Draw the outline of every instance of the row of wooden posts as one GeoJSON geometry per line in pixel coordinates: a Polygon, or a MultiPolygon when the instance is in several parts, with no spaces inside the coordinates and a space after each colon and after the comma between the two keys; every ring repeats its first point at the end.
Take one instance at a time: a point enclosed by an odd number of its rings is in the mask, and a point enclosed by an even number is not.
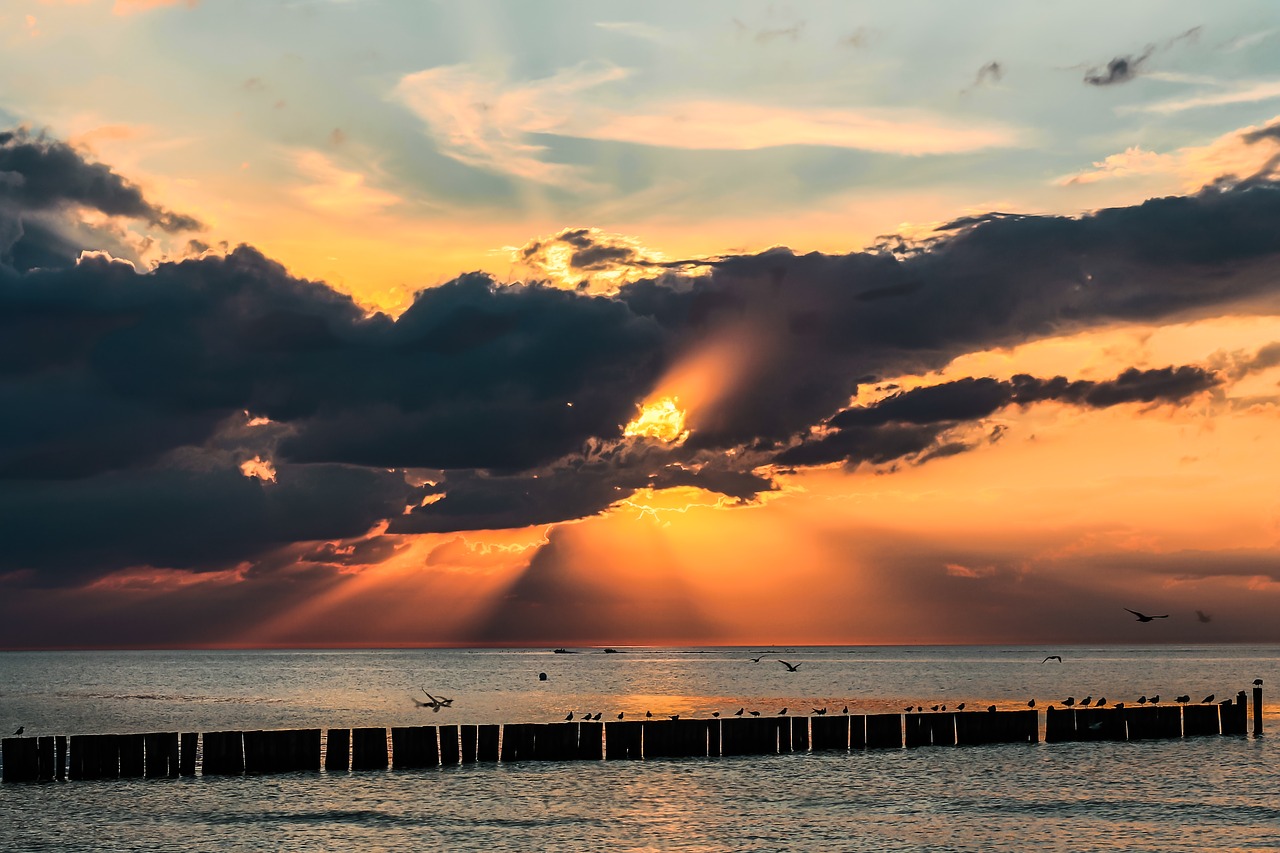
{"type": "MultiPolygon", "coordinates": [[[[266,731],[17,737],[2,740],[3,782],[195,776],[230,776],[325,770],[329,772],[430,768],[480,762],[608,760],[759,755],[794,752],[1039,742],[1038,711],[1016,710],[725,719],[702,719],[466,725],[266,731]]],[[[1235,701],[1221,705],[1159,706],[1047,710],[1045,736],[1047,742],[1171,738],[1224,734],[1246,735],[1248,705],[1243,691],[1235,701]]],[[[1254,735],[1261,735],[1261,688],[1254,688],[1254,735]]]]}

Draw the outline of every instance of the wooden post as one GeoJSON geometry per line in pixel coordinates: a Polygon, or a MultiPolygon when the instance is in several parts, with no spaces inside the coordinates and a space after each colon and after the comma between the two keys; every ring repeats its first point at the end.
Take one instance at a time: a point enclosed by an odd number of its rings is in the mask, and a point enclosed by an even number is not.
{"type": "Polygon", "coordinates": [[[0,753],[3,759],[3,782],[36,782],[39,778],[39,761],[37,739],[30,737],[5,737],[0,745],[0,753]]]}
{"type": "Polygon", "coordinates": [[[1246,694],[1242,690],[1234,701],[1221,706],[1221,714],[1222,734],[1237,735],[1247,735],[1248,702],[1246,694]]]}
{"type": "Polygon", "coordinates": [[[811,721],[811,747],[814,751],[833,750],[847,750],[849,746],[850,717],[844,715],[829,717],[814,717],[811,721]]]}
{"type": "Polygon", "coordinates": [[[579,724],[577,757],[581,760],[598,761],[603,760],[604,754],[604,723],[589,722],[579,724]]]}
{"type": "Polygon", "coordinates": [[[903,748],[903,728],[901,715],[894,713],[892,714],[877,714],[867,715],[866,743],[868,748],[903,748]]]}
{"type": "Polygon", "coordinates": [[[1185,737],[1192,737],[1212,735],[1217,735],[1221,733],[1219,707],[1215,704],[1206,705],[1202,704],[1186,705],[1182,708],[1183,716],[1183,728],[1185,737]]]}
{"type": "Polygon", "coordinates": [[[112,734],[94,736],[98,744],[97,749],[97,778],[119,778],[120,762],[120,736],[112,734]]]}
{"type": "Polygon", "coordinates": [[[1263,703],[1262,686],[1259,684],[1253,687],[1252,703],[1253,717],[1253,733],[1254,737],[1261,737],[1263,733],[1263,703]]]}
{"type": "Polygon", "coordinates": [[[721,720],[721,756],[735,756],[745,754],[745,736],[746,722],[739,718],[721,720]]]}
{"type": "Polygon", "coordinates": [[[643,731],[643,756],[645,760],[663,757],[669,757],[672,753],[672,733],[669,720],[646,720],[642,723],[643,731]]]}
{"type": "Polygon", "coordinates": [[[803,718],[797,717],[781,717],[776,720],[778,731],[778,750],[782,755],[793,751],[792,736],[793,731],[796,725],[796,721],[803,718]]]}
{"type": "Polygon", "coordinates": [[[173,777],[178,776],[178,733],[149,733],[143,735],[145,758],[145,776],[150,778],[173,777]]]}
{"type": "Polygon", "coordinates": [[[44,736],[36,739],[37,763],[37,775],[38,781],[45,782],[55,780],[55,759],[54,738],[50,736],[44,736]]]}
{"type": "Polygon", "coordinates": [[[459,729],[457,725],[444,725],[439,727],[441,765],[445,767],[457,766],[460,762],[459,729]]]}
{"type": "Polygon", "coordinates": [[[297,733],[303,740],[303,746],[301,754],[304,763],[298,769],[305,770],[309,772],[318,772],[321,768],[321,731],[318,727],[312,729],[302,730],[297,733]]]}
{"type": "Polygon", "coordinates": [[[55,779],[59,781],[65,780],[67,776],[67,759],[68,755],[67,746],[67,737],[60,735],[55,737],[55,779]]]}
{"type": "Polygon", "coordinates": [[[642,751],[643,723],[639,721],[612,721],[605,724],[605,760],[633,760],[642,758],[642,751]]]}
{"type": "Polygon", "coordinates": [[[849,747],[851,750],[858,749],[865,749],[867,744],[867,727],[865,715],[850,716],[849,729],[849,747]]]}
{"type": "Polygon", "coordinates": [[[476,725],[465,725],[459,727],[460,738],[461,742],[461,763],[465,764],[477,762],[477,740],[478,734],[476,725]]]}
{"type": "Polygon", "coordinates": [[[907,748],[912,748],[930,744],[929,733],[922,713],[905,713],[904,722],[905,732],[904,743],[907,748]]]}
{"type": "Polygon", "coordinates": [[[954,746],[956,742],[956,731],[955,714],[951,712],[943,712],[939,713],[932,713],[927,716],[927,723],[929,731],[930,743],[936,746],[954,746]]]}
{"type": "Polygon", "coordinates": [[[1051,706],[1046,709],[1046,728],[1045,739],[1047,743],[1065,742],[1075,740],[1075,734],[1074,713],[1069,709],[1061,709],[1051,706]]]}
{"type": "Polygon", "coordinates": [[[352,770],[387,770],[389,765],[388,756],[387,729],[378,727],[352,728],[352,770]]]}
{"type": "Polygon", "coordinates": [[[139,778],[144,776],[145,762],[144,737],[140,734],[120,735],[118,740],[120,755],[119,778],[139,778]]]}
{"type": "MultiPolygon", "coordinates": [[[[791,720],[790,743],[790,749],[794,752],[808,752],[810,745],[810,717],[796,717],[791,720]]],[[[827,717],[814,717],[813,721],[827,721],[827,717]]]]}
{"type": "Polygon", "coordinates": [[[324,769],[329,772],[347,772],[350,766],[351,748],[351,729],[328,729],[324,769]]]}
{"type": "Polygon", "coordinates": [[[439,754],[436,729],[432,726],[419,726],[417,727],[392,727],[391,732],[392,753],[391,758],[393,770],[416,769],[439,766],[439,754]]]}
{"type": "Polygon", "coordinates": [[[522,723],[524,724],[507,724],[502,727],[501,750],[501,762],[507,762],[533,759],[534,733],[534,724],[522,723]]]}
{"type": "Polygon", "coordinates": [[[487,763],[499,761],[500,726],[495,724],[486,724],[478,726],[477,739],[477,761],[487,763]]]}
{"type": "Polygon", "coordinates": [[[245,774],[256,775],[274,772],[268,765],[267,758],[267,733],[260,730],[252,730],[243,732],[244,762],[245,774]]]}
{"type": "Polygon", "coordinates": [[[1138,707],[1128,706],[1124,710],[1128,741],[1159,738],[1157,718],[1158,714],[1157,707],[1143,706],[1138,707]]]}
{"type": "Polygon", "coordinates": [[[178,775],[188,777],[195,777],[197,755],[199,747],[199,734],[192,732],[183,732],[179,738],[178,775]]]}
{"type": "Polygon", "coordinates": [[[243,734],[237,731],[228,731],[224,732],[209,732],[203,734],[203,758],[202,775],[241,775],[244,771],[243,734]]]}

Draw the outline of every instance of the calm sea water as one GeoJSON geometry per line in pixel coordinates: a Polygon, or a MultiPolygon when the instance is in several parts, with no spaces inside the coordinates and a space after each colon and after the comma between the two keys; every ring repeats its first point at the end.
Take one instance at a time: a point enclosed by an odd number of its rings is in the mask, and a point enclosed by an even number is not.
{"type": "MultiPolygon", "coordinates": [[[[445,770],[0,786],[0,850],[525,850],[717,851],[726,850],[1280,850],[1280,705],[1269,700],[1265,715],[1270,736],[1139,743],[931,748],[846,754],[464,767],[445,770]]],[[[824,707],[862,712],[899,711],[908,704],[1022,707],[1033,696],[1041,706],[1073,696],[1132,702],[1141,694],[1231,696],[1260,677],[1280,689],[1280,647],[1219,646],[1176,648],[902,648],[644,649],[555,655],[546,650],[456,650],[176,652],[49,652],[0,654],[0,725],[36,734],[552,721],[568,712],[701,715],[745,707],[767,714],[824,707]],[[422,689],[455,698],[454,707],[435,713],[414,704],[422,689]],[[1040,662],[1046,654],[1062,654],[1063,664],[1040,662]],[[791,674],[775,658],[803,664],[791,674]]]]}

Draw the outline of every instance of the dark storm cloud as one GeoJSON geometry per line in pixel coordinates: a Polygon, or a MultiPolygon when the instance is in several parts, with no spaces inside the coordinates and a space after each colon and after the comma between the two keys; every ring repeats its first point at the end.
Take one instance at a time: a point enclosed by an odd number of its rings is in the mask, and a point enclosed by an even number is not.
{"type": "MultiPolygon", "coordinates": [[[[592,295],[536,284],[503,285],[476,273],[421,292],[400,318],[371,314],[321,283],[299,280],[251,248],[167,264],[145,273],[100,255],[32,271],[0,259],[0,518],[0,572],[30,570],[78,578],[132,564],[205,569],[257,558],[286,542],[353,537],[386,520],[392,533],[518,526],[584,517],[647,487],[693,486],[747,501],[773,484],[755,470],[772,461],[801,466],[833,459],[920,460],[967,450],[942,419],[830,424],[829,446],[802,440],[845,408],[860,384],[940,368],[955,356],[1116,321],[1150,322],[1277,303],[1274,269],[1280,253],[1280,188],[1264,181],[1072,217],[989,215],[951,223],[938,239],[911,251],[798,256],[785,249],[700,262],[706,273],[679,273],[589,229],[570,229],[556,236],[583,270],[618,262],[653,265],[656,277],[624,286],[615,296],[592,295]],[[721,401],[690,413],[690,437],[681,446],[622,436],[622,427],[671,367],[720,339],[740,342],[752,358],[728,369],[721,401]],[[242,476],[238,466],[255,455],[276,467],[275,484],[242,476]],[[405,469],[429,469],[436,485],[418,489],[405,483],[405,469]],[[250,429],[248,415],[271,422],[250,429]]],[[[5,197],[25,225],[77,198],[158,221],[155,209],[128,208],[128,184],[56,147],[9,134],[5,147],[40,146],[34,162],[71,173],[42,186],[80,188],[5,197]],[[73,179],[98,175],[101,187],[73,179]]],[[[1209,382],[1195,367],[1128,373],[1110,382],[1036,389],[1084,405],[1180,399],[1209,382]]],[[[962,400],[934,400],[933,405],[995,406],[1011,390],[974,384],[962,400]]]]}
{"type": "Polygon", "coordinates": [[[138,187],[130,183],[105,165],[86,161],[79,152],[64,143],[30,135],[26,130],[0,131],[0,207],[13,206],[26,211],[48,210],[74,204],[91,208],[108,215],[140,219],[166,231],[196,230],[203,227],[195,218],[166,210],[147,201],[138,187]]]}
{"type": "Polygon", "coordinates": [[[1269,140],[1280,142],[1280,122],[1275,122],[1262,128],[1242,134],[1241,139],[1249,144],[1254,144],[1260,141],[1269,140]]]}

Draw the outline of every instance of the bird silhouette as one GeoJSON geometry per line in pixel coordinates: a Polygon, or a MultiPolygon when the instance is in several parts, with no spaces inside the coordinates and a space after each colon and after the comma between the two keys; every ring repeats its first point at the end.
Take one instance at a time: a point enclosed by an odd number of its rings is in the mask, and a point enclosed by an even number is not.
{"type": "Polygon", "coordinates": [[[1033,708],[1036,706],[1036,701],[1033,697],[1033,699],[1029,700],[1026,707],[1033,708]]]}
{"type": "Polygon", "coordinates": [[[619,712],[617,716],[617,720],[622,720],[624,717],[624,713],[626,712],[619,712]]]}
{"type": "Polygon", "coordinates": [[[909,713],[913,710],[913,706],[908,706],[903,710],[909,713]]]}
{"type": "Polygon", "coordinates": [[[570,711],[565,717],[565,721],[572,721],[574,718],[574,712],[570,711]]]}
{"type": "Polygon", "coordinates": [[[845,706],[842,713],[846,715],[849,714],[849,710],[848,706],[845,706]]]}
{"type": "Polygon", "coordinates": [[[1137,700],[1138,705],[1144,705],[1148,702],[1147,697],[1144,695],[1137,700]]]}
{"type": "Polygon", "coordinates": [[[712,712],[712,717],[714,718],[718,718],[720,717],[720,713],[719,711],[716,711],[712,712]]]}
{"type": "Polygon", "coordinates": [[[987,711],[990,712],[995,712],[997,709],[995,704],[988,706],[987,711]]]}
{"type": "Polygon", "coordinates": [[[944,712],[947,710],[947,706],[945,705],[946,704],[942,705],[940,710],[944,712]]]}
{"type": "Polygon", "coordinates": [[[19,726],[17,730],[15,731],[13,736],[17,736],[22,735],[25,729],[25,726],[19,726]]]}
{"type": "Polygon", "coordinates": [[[741,717],[743,714],[745,709],[740,707],[735,713],[734,711],[734,716],[741,717]]]}
{"type": "Polygon", "coordinates": [[[1091,694],[1084,699],[1080,702],[1081,706],[1085,706],[1085,707],[1089,706],[1092,702],[1092,698],[1091,694]]]}
{"type": "Polygon", "coordinates": [[[1252,682],[1254,686],[1261,686],[1263,683],[1263,679],[1259,678],[1257,678],[1252,682]]]}
{"type": "Polygon", "coordinates": [[[601,717],[601,712],[597,712],[591,719],[594,721],[600,721],[601,717]]]}
{"type": "Polygon", "coordinates": [[[1058,655],[1050,655],[1046,656],[1042,662],[1043,663],[1047,662],[1051,660],[1055,660],[1062,664],[1062,658],[1058,655]]]}
{"type": "Polygon", "coordinates": [[[751,716],[755,717],[759,717],[760,716],[760,712],[755,710],[753,710],[749,712],[751,716]]]}
{"type": "Polygon", "coordinates": [[[826,707],[819,709],[812,709],[812,712],[816,715],[826,715],[828,709],[826,707]]]}
{"type": "Polygon", "coordinates": [[[803,662],[792,664],[780,659],[776,659],[786,667],[788,672],[796,672],[803,662]]]}
{"type": "Polygon", "coordinates": [[[1095,707],[1102,707],[1107,704],[1107,700],[1104,698],[1099,698],[1095,704],[1095,707]]]}
{"type": "Polygon", "coordinates": [[[1063,700],[1063,705],[1069,708],[1074,706],[1076,703],[1074,697],[1069,697],[1065,700],[1063,700]]]}
{"type": "Polygon", "coordinates": [[[1159,704],[1160,698],[1158,694],[1153,696],[1148,699],[1148,704],[1159,704]]]}
{"type": "Polygon", "coordinates": [[[939,709],[939,705],[935,705],[937,704],[931,706],[930,710],[936,713],[939,709]]]}
{"type": "Polygon", "coordinates": [[[762,656],[748,659],[752,662],[758,664],[763,659],[764,655],[761,655],[762,656]]]}
{"type": "Polygon", "coordinates": [[[788,709],[789,708],[785,707],[779,711],[778,714],[780,716],[784,716],[788,713],[788,709]]]}
{"type": "Polygon", "coordinates": [[[1184,694],[1176,697],[1175,701],[1181,704],[1185,704],[1189,703],[1190,699],[1189,695],[1184,694]]]}
{"type": "Polygon", "coordinates": [[[958,712],[959,711],[963,711],[965,709],[966,703],[961,702],[957,707],[958,712]]]}
{"type": "Polygon", "coordinates": [[[647,718],[651,719],[653,715],[651,711],[647,710],[646,713],[646,718],[647,718]]]}
{"type": "Polygon", "coordinates": [[[1155,619],[1164,618],[1168,618],[1168,614],[1162,615],[1155,615],[1149,616],[1136,611],[1134,611],[1128,608],[1122,608],[1124,609],[1137,617],[1137,621],[1142,622],[1150,622],[1155,619]]]}
{"type": "Polygon", "coordinates": [[[1215,694],[1211,694],[1203,699],[1201,704],[1208,704],[1213,702],[1215,698],[1215,694]]]}
{"type": "Polygon", "coordinates": [[[674,714],[676,715],[671,715],[668,717],[672,720],[677,720],[681,719],[679,714],[674,714]]]}

